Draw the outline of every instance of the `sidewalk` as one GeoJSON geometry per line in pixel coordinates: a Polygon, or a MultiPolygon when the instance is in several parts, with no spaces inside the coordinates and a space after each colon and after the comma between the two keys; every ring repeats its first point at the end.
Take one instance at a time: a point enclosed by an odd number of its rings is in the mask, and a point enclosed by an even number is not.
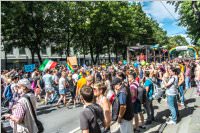
{"type": "Polygon", "coordinates": [[[185,95],[186,103],[186,108],[179,110],[180,116],[180,117],[177,124],[175,125],[167,125],[163,132],[164,133],[170,133],[168,132],[175,133],[199,133],[200,131],[200,107],[199,109],[200,103],[200,97],[196,97],[195,95],[196,91],[196,88],[191,88],[193,89],[188,90],[185,95]]]}
{"type": "MultiPolygon", "coordinates": [[[[177,124],[175,125],[167,125],[166,122],[170,113],[170,111],[169,111],[166,99],[161,99],[163,100],[159,103],[155,100],[154,99],[153,103],[155,114],[156,121],[154,121],[151,125],[145,126],[148,128],[141,130],[140,129],[141,133],[156,133],[154,132],[161,133],[199,133],[200,131],[200,107],[199,109],[200,103],[200,97],[195,97],[196,88],[193,88],[189,90],[185,93],[186,108],[179,107],[180,118],[177,124]]],[[[120,133],[119,128],[119,124],[115,122],[115,123],[112,124],[111,128],[111,132],[114,133],[120,133]]],[[[81,133],[80,129],[78,127],[77,129],[69,133],[81,133]]],[[[144,117],[146,121],[147,116],[145,112],[144,117]]]]}

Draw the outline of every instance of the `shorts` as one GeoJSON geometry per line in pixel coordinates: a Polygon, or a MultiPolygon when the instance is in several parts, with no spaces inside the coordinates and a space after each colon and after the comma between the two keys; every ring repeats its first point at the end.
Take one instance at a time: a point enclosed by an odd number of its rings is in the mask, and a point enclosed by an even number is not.
{"type": "Polygon", "coordinates": [[[133,112],[134,114],[138,114],[138,113],[142,112],[141,106],[141,102],[137,99],[133,104],[133,112]]]}
{"type": "Polygon", "coordinates": [[[61,95],[65,95],[66,93],[66,89],[59,89],[59,94],[61,95]]]}
{"type": "Polygon", "coordinates": [[[54,88],[50,85],[46,85],[45,88],[45,92],[50,92],[54,91],[54,88]]]}

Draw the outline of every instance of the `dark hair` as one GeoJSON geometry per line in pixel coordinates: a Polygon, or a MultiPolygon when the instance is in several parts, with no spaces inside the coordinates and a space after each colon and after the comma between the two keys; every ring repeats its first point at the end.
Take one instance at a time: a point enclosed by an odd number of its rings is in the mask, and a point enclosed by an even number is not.
{"type": "Polygon", "coordinates": [[[90,86],[85,86],[81,89],[80,93],[83,98],[86,102],[92,102],[93,100],[94,95],[93,90],[90,86]]]}
{"type": "Polygon", "coordinates": [[[149,71],[145,71],[145,75],[144,73],[145,77],[149,77],[150,76],[150,72],[149,71]]]}
{"type": "Polygon", "coordinates": [[[82,76],[85,77],[88,75],[84,72],[82,72],[82,76]]]}
{"type": "Polygon", "coordinates": [[[133,72],[129,73],[128,76],[130,76],[134,79],[135,79],[134,74],[133,72]]]}
{"type": "Polygon", "coordinates": [[[108,79],[110,81],[112,81],[112,78],[111,73],[108,72],[104,74],[105,76],[106,81],[108,79]]]}

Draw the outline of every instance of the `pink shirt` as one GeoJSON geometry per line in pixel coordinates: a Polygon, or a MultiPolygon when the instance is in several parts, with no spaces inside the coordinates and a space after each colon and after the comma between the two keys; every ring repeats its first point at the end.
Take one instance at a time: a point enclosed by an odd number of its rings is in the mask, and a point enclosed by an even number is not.
{"type": "Polygon", "coordinates": [[[134,103],[136,101],[137,97],[137,89],[139,85],[139,84],[136,80],[136,82],[130,84],[130,88],[131,96],[132,103],[134,103]]]}

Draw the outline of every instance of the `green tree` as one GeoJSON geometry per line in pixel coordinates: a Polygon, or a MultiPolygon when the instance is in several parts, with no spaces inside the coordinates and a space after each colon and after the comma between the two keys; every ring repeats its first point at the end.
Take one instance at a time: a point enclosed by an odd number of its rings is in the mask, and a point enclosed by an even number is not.
{"type": "Polygon", "coordinates": [[[172,4],[176,6],[176,11],[179,13],[180,17],[180,25],[185,27],[187,28],[187,32],[193,41],[194,44],[200,46],[200,2],[198,1],[185,1],[183,2],[170,2],[168,3],[172,4]]]}

